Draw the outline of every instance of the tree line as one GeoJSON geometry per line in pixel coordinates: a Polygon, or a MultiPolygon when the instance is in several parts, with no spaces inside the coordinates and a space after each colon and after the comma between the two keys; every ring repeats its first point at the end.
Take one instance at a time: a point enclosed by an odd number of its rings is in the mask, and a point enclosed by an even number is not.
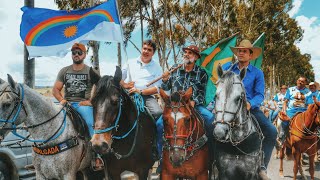
{"type": "MultiPolygon", "coordinates": [[[[217,43],[220,39],[228,37],[235,33],[239,32],[238,40],[248,39],[254,42],[262,32],[266,33],[264,57],[262,65],[262,69],[265,75],[265,79],[268,87],[278,87],[283,84],[290,85],[295,85],[298,76],[302,75],[307,77],[310,81],[314,81],[314,71],[310,62],[311,58],[310,54],[302,54],[295,44],[301,41],[303,37],[303,30],[298,25],[295,19],[291,18],[288,13],[292,8],[293,0],[272,0],[268,1],[264,0],[160,0],[156,1],[150,0],[117,0],[120,14],[124,31],[125,44],[132,43],[139,50],[135,43],[131,41],[131,35],[134,29],[140,28],[141,32],[141,41],[143,41],[145,32],[154,39],[157,44],[159,61],[160,65],[165,69],[169,68],[169,61],[177,62],[177,58],[181,53],[181,47],[190,43],[198,45],[202,51],[203,50],[217,43]]],[[[77,9],[86,8],[100,2],[93,0],[54,0],[60,9],[77,9]]]]}

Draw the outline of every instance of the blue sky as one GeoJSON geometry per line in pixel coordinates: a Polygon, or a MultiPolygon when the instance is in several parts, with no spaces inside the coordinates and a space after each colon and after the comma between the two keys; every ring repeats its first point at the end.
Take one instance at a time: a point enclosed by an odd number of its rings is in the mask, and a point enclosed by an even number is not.
{"type": "MultiPolygon", "coordinates": [[[[0,71],[0,78],[5,79],[7,73],[11,74],[17,82],[23,82],[23,44],[19,36],[19,26],[22,13],[19,9],[24,5],[24,0],[0,0],[0,39],[3,43],[0,43],[1,60],[0,71]]],[[[316,75],[316,81],[320,81],[320,53],[319,49],[320,35],[320,12],[318,9],[320,6],[320,0],[294,0],[294,7],[289,13],[291,17],[295,18],[304,31],[303,40],[297,44],[302,53],[310,53],[312,58],[311,63],[313,65],[316,75]]],[[[58,71],[63,67],[71,64],[71,55],[69,54],[64,58],[51,58],[45,57],[36,59],[36,67],[35,71],[36,77],[36,85],[41,86],[45,85],[50,87],[54,82],[58,71]]],[[[100,52],[100,60],[101,74],[113,74],[117,63],[117,47],[115,43],[110,45],[102,45],[100,52]]],[[[35,6],[44,8],[57,9],[57,8],[53,0],[35,0],[35,6]]],[[[135,58],[140,54],[129,42],[127,49],[129,59],[135,58]]],[[[141,47],[141,36],[139,31],[135,30],[132,35],[132,41],[136,43],[137,47],[141,47]]],[[[90,64],[89,58],[90,60],[91,51],[84,63],[90,64]]]]}

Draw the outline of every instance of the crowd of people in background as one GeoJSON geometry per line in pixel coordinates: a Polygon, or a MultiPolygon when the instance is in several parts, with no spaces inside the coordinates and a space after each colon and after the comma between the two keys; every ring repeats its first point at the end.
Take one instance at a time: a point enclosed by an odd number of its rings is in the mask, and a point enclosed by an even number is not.
{"type": "MultiPolygon", "coordinates": [[[[314,96],[318,102],[319,100],[320,102],[319,83],[315,82],[310,82],[308,85],[308,80],[305,76],[300,76],[297,81],[295,86],[289,87],[285,85],[281,85],[279,92],[274,95],[272,99],[265,101],[261,107],[265,114],[273,124],[281,110],[290,120],[295,114],[299,112],[303,112],[307,110],[308,106],[314,103],[314,96]]],[[[278,138],[283,138],[286,134],[289,130],[289,125],[290,121],[283,121],[281,125],[282,131],[286,133],[280,133],[278,138]]],[[[317,160],[320,161],[320,152],[319,150],[317,160]]],[[[320,128],[319,131],[320,133],[320,128]]]]}

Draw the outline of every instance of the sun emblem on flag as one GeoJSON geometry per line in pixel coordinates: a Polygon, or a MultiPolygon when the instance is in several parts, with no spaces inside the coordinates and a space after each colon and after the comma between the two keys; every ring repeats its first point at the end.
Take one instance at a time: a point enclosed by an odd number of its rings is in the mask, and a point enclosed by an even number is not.
{"type": "Polygon", "coordinates": [[[78,30],[77,26],[73,25],[74,26],[70,26],[64,29],[64,33],[63,31],[65,37],[68,38],[74,37],[76,34],[78,30]]]}

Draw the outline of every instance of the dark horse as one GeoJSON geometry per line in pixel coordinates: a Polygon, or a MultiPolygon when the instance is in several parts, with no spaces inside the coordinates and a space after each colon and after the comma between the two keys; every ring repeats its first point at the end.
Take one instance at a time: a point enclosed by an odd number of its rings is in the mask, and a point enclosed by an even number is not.
{"type": "Polygon", "coordinates": [[[298,169],[302,172],[301,163],[300,164],[301,158],[301,154],[306,152],[309,156],[309,172],[312,180],[314,180],[314,159],[317,152],[318,133],[316,128],[320,126],[319,111],[320,113],[320,103],[314,98],[315,104],[309,105],[307,111],[297,114],[293,117],[290,123],[289,129],[289,134],[280,152],[280,176],[283,177],[283,166],[284,150],[286,146],[292,149],[292,153],[294,157],[294,168],[293,166],[294,175],[293,179],[295,180],[297,175],[298,169]]]}
{"type": "Polygon", "coordinates": [[[103,157],[106,164],[105,171],[114,180],[120,180],[120,174],[126,170],[136,173],[140,177],[138,178],[144,180],[148,178],[149,169],[151,169],[155,161],[152,158],[152,146],[156,133],[155,123],[151,116],[143,112],[144,110],[143,101],[136,100],[136,102],[132,101],[128,94],[124,91],[120,85],[120,81],[122,76],[121,69],[117,67],[114,77],[110,76],[105,76],[100,79],[92,93],[93,96],[92,101],[95,123],[94,127],[95,133],[91,140],[93,148],[97,153],[103,154],[103,157]]]}
{"type": "Polygon", "coordinates": [[[174,92],[170,97],[161,89],[160,94],[165,103],[164,113],[163,111],[164,133],[163,165],[161,177],[164,180],[174,180],[178,177],[190,178],[197,180],[208,180],[208,165],[209,157],[207,141],[207,137],[205,133],[203,120],[191,105],[190,102],[190,98],[192,95],[192,89],[191,87],[183,94],[180,92],[174,92]]]}
{"type": "Polygon", "coordinates": [[[215,124],[214,131],[214,136],[217,142],[215,142],[215,158],[217,165],[220,180],[252,180],[259,179],[259,171],[261,166],[262,156],[262,143],[263,135],[256,120],[252,117],[246,107],[246,94],[245,89],[242,83],[242,79],[245,77],[246,71],[245,67],[242,69],[239,75],[237,75],[230,71],[223,71],[221,66],[219,64],[218,69],[219,80],[217,83],[217,87],[215,103],[216,119],[214,123],[215,124]]]}

